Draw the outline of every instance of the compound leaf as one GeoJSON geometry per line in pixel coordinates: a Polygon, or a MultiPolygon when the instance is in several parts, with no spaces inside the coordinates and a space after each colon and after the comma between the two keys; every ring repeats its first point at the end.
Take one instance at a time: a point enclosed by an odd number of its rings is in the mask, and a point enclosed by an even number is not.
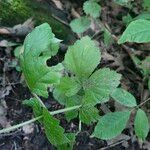
{"type": "Polygon", "coordinates": [[[99,17],[101,9],[101,6],[97,3],[93,1],[86,1],[83,6],[83,9],[86,14],[91,16],[95,18],[99,17]]]}
{"type": "Polygon", "coordinates": [[[91,22],[88,17],[84,16],[85,17],[82,17],[75,19],[72,21],[71,21],[70,25],[73,31],[77,33],[81,33],[87,30],[90,26],[91,22]]]}
{"type": "Polygon", "coordinates": [[[70,97],[74,95],[81,89],[81,85],[80,84],[75,77],[62,77],[60,81],[60,85],[59,83],[58,88],[65,96],[70,97]]]}
{"type": "Polygon", "coordinates": [[[118,43],[121,44],[126,42],[130,42],[145,43],[150,42],[150,21],[148,20],[138,19],[138,20],[131,22],[123,33],[123,34],[119,40],[118,43]]]}
{"type": "Polygon", "coordinates": [[[54,146],[65,144],[70,142],[70,140],[69,140],[64,132],[64,130],[59,124],[59,120],[58,120],[52,116],[50,114],[48,110],[44,108],[43,109],[43,123],[46,135],[51,144],[56,145],[54,146]]]}
{"type": "Polygon", "coordinates": [[[123,130],[125,128],[131,112],[129,111],[123,111],[121,112],[117,112],[109,113],[100,118],[100,119],[95,128],[93,135],[95,137],[106,140],[113,138],[119,135],[123,130]]]}
{"type": "Polygon", "coordinates": [[[127,91],[121,88],[119,88],[115,89],[115,90],[111,95],[112,98],[116,101],[124,105],[129,107],[133,107],[137,105],[135,97],[130,93],[127,91]]]}
{"type": "Polygon", "coordinates": [[[135,132],[138,137],[139,138],[143,140],[145,140],[146,136],[147,137],[149,130],[149,122],[147,117],[144,111],[140,109],[138,109],[135,119],[135,120],[134,124],[135,132]]]}
{"type": "Polygon", "coordinates": [[[79,117],[82,122],[86,124],[90,125],[90,124],[95,122],[100,118],[98,109],[92,106],[86,105],[84,107],[84,105],[80,108],[79,113],[79,117]]]}
{"type": "Polygon", "coordinates": [[[64,63],[66,68],[76,75],[77,77],[85,79],[86,78],[90,76],[90,75],[94,70],[99,63],[100,61],[101,56],[99,48],[95,45],[94,41],[93,41],[87,36],[82,38],[81,39],[81,40],[76,41],[74,45],[69,47],[69,48],[65,56],[65,58],[64,63]]]}
{"type": "Polygon", "coordinates": [[[84,84],[85,96],[85,101],[83,102],[95,105],[98,103],[102,103],[107,101],[109,100],[109,96],[115,89],[120,83],[121,75],[117,73],[114,71],[112,71],[108,68],[103,68],[105,69],[100,69],[93,73],[90,77],[84,84]]]}
{"type": "Polygon", "coordinates": [[[28,86],[32,92],[44,97],[48,97],[47,87],[51,84],[58,83],[61,76],[60,71],[61,69],[62,71],[62,65],[60,64],[56,65],[58,66],[49,67],[47,66],[46,61],[50,58],[57,53],[59,46],[59,40],[54,37],[54,35],[51,30],[50,26],[46,23],[43,24],[35,28],[26,38],[24,44],[24,50],[21,56],[21,67],[26,81],[28,85],[28,86]]]}

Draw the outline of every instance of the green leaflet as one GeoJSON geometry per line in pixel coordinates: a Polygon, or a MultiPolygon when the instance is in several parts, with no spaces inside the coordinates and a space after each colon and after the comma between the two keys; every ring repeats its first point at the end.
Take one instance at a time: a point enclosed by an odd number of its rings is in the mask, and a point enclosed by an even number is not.
{"type": "Polygon", "coordinates": [[[84,16],[79,18],[72,20],[74,21],[71,21],[70,25],[73,31],[77,33],[81,33],[87,30],[90,26],[91,22],[88,17],[84,16]]]}
{"type": "Polygon", "coordinates": [[[114,2],[122,6],[128,6],[129,0],[114,0],[114,2]]]}
{"type": "Polygon", "coordinates": [[[93,136],[101,139],[107,140],[115,137],[119,135],[123,130],[125,128],[131,112],[129,111],[121,111],[123,112],[119,112],[109,113],[107,114],[102,117],[101,118],[97,124],[94,131],[93,136]]]}
{"type": "Polygon", "coordinates": [[[32,98],[28,100],[24,100],[23,103],[25,105],[32,107],[34,115],[35,115],[35,117],[41,116],[42,114],[42,108],[39,102],[36,98],[32,98]]]}
{"type": "Polygon", "coordinates": [[[64,130],[59,124],[59,120],[58,120],[51,116],[48,110],[44,108],[43,109],[43,123],[46,135],[51,144],[55,145],[55,146],[64,144],[69,143],[70,143],[70,140],[69,140],[64,132],[64,130]]]}
{"type": "Polygon", "coordinates": [[[141,140],[145,140],[146,136],[147,137],[149,130],[149,122],[147,117],[144,111],[140,109],[138,109],[135,119],[135,120],[134,124],[135,132],[139,139],[140,137],[141,140]]]}
{"type": "Polygon", "coordinates": [[[131,107],[137,106],[136,100],[134,96],[132,94],[125,90],[120,88],[117,88],[111,95],[112,98],[116,101],[126,106],[131,107]]]}
{"type": "Polygon", "coordinates": [[[141,6],[143,6],[145,10],[150,11],[150,1],[148,0],[143,0],[143,5],[141,6]]]}
{"type": "MultiPolygon", "coordinates": [[[[65,96],[64,93],[63,93],[57,88],[55,88],[54,92],[53,90],[53,94],[54,98],[61,104],[66,106],[64,107],[69,107],[79,105],[81,104],[81,96],[77,95],[69,97],[65,96]]],[[[77,117],[78,115],[78,110],[73,110],[75,111],[70,111],[65,113],[65,114],[67,121],[69,121],[77,117]]]]}
{"type": "Polygon", "coordinates": [[[57,146],[58,150],[73,150],[73,146],[75,142],[75,138],[76,134],[74,133],[66,133],[67,138],[70,140],[70,143],[62,144],[64,145],[59,145],[57,146]]]}
{"type": "Polygon", "coordinates": [[[143,75],[146,76],[150,74],[150,56],[147,57],[143,60],[141,64],[141,68],[143,72],[143,75]]]}
{"type": "Polygon", "coordinates": [[[150,91],[150,77],[148,80],[148,87],[150,91]]]}
{"type": "Polygon", "coordinates": [[[60,72],[63,68],[61,64],[56,65],[58,66],[48,67],[46,64],[47,59],[52,58],[50,57],[54,55],[57,53],[59,46],[59,40],[54,37],[54,35],[51,30],[50,26],[46,23],[43,24],[35,28],[26,38],[24,44],[24,50],[20,58],[21,67],[26,81],[28,85],[28,86],[32,92],[44,97],[48,96],[47,88],[50,84],[59,83],[60,78],[61,76],[60,72]]]}
{"type": "Polygon", "coordinates": [[[100,52],[99,48],[95,45],[94,41],[93,41],[87,36],[82,38],[81,39],[81,40],[76,41],[74,45],[69,47],[69,48],[65,56],[65,58],[64,63],[66,68],[76,75],[79,79],[85,79],[89,77],[90,75],[94,70],[100,62],[101,55],[100,52]]]}
{"type": "Polygon", "coordinates": [[[85,97],[84,103],[93,104],[91,105],[96,105],[97,103],[101,103],[105,102],[109,100],[109,96],[115,89],[120,83],[121,75],[113,71],[108,68],[103,68],[105,69],[100,69],[93,73],[88,80],[84,83],[85,97]]]}
{"type": "Polygon", "coordinates": [[[134,18],[134,20],[141,19],[150,20],[150,12],[144,12],[138,15],[138,16],[134,18]]]}
{"type": "Polygon", "coordinates": [[[138,19],[138,20],[131,22],[123,33],[118,42],[120,44],[127,42],[131,42],[144,43],[150,42],[150,21],[148,20],[138,19]]]}
{"type": "Polygon", "coordinates": [[[95,18],[99,17],[101,9],[101,6],[97,3],[93,1],[86,1],[83,6],[83,9],[86,14],[91,16],[95,18]]]}
{"type": "Polygon", "coordinates": [[[98,109],[92,106],[87,105],[83,105],[79,110],[79,117],[81,121],[82,122],[86,124],[90,125],[90,124],[95,122],[100,118],[98,109]]]}
{"type": "Polygon", "coordinates": [[[110,32],[105,28],[104,31],[104,43],[106,46],[106,47],[110,46],[110,45],[113,41],[113,39],[110,32]]]}
{"type": "Polygon", "coordinates": [[[65,96],[70,97],[76,94],[81,88],[81,86],[78,80],[74,77],[62,77],[60,81],[60,83],[57,88],[62,92],[65,96]]]}

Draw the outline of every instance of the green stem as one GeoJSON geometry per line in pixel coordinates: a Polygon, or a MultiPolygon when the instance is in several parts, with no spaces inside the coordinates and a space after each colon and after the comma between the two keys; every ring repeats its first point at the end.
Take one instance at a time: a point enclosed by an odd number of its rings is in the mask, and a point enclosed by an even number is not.
{"type": "MultiPolygon", "coordinates": [[[[42,118],[44,116],[39,116],[37,117],[27,121],[13,126],[0,130],[0,134],[9,132],[17,129],[26,125],[34,122],[42,118]]],[[[78,109],[82,106],[80,105],[76,106],[75,106],[62,109],[50,112],[51,115],[55,115],[61,113],[73,110],[78,109]]]]}
{"type": "Polygon", "coordinates": [[[13,126],[0,130],[0,134],[9,132],[19,128],[26,125],[34,122],[42,118],[42,116],[38,116],[40,117],[37,117],[27,121],[13,126]]]}

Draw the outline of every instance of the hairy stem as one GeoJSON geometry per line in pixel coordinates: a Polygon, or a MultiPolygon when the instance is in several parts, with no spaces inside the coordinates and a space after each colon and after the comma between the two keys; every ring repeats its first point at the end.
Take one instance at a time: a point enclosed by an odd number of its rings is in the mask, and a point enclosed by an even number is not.
{"type": "MultiPolygon", "coordinates": [[[[42,118],[44,116],[40,115],[42,116],[39,116],[30,120],[24,122],[10,127],[0,130],[0,134],[9,132],[17,129],[26,125],[34,122],[42,118]]],[[[62,109],[50,112],[51,115],[55,115],[61,113],[73,110],[78,109],[82,106],[80,105],[76,106],[75,106],[62,109]]]]}

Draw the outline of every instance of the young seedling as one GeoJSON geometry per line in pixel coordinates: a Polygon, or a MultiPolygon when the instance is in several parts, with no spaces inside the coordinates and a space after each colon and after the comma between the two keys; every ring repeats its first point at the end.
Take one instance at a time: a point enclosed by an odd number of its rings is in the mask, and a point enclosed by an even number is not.
{"type": "MultiPolygon", "coordinates": [[[[75,136],[79,133],[66,133],[64,128],[60,126],[60,121],[53,116],[54,114],[65,113],[66,120],[70,121],[75,118],[78,118],[79,122],[79,131],[82,131],[82,124],[90,125],[97,122],[94,131],[91,136],[106,140],[118,136],[124,129],[130,117],[131,112],[138,109],[135,119],[135,130],[136,134],[140,139],[145,140],[149,130],[149,125],[147,117],[144,111],[138,108],[145,103],[145,102],[137,106],[136,100],[133,95],[121,88],[117,88],[120,83],[121,75],[115,71],[105,68],[97,69],[101,59],[101,51],[99,48],[91,38],[87,36],[83,37],[75,42],[73,46],[69,46],[63,62],[54,66],[48,67],[46,61],[58,53],[60,40],[55,37],[50,27],[46,22],[33,30],[25,39],[22,52],[19,57],[22,71],[26,82],[30,90],[34,97],[23,102],[25,104],[32,107],[35,118],[23,123],[4,129],[0,130],[0,133],[8,132],[23,126],[32,122],[39,121],[40,125],[44,127],[47,138],[52,145],[56,146],[59,150],[73,149],[73,145],[75,141],[75,136]],[[96,107],[97,104],[108,102],[111,97],[117,102],[127,107],[125,110],[118,112],[112,112],[100,117],[99,111],[96,107]],[[52,87],[54,97],[60,104],[64,106],[64,109],[56,110],[52,112],[48,110],[39,96],[46,98],[48,97],[47,87],[52,87]]],[[[122,43],[127,40],[126,37],[125,32],[118,43],[122,43]]],[[[135,38],[134,39],[139,41],[139,39],[135,38]]],[[[128,34],[128,38],[134,40],[130,38],[128,34]]],[[[147,37],[145,41],[148,41],[147,37]]]]}

